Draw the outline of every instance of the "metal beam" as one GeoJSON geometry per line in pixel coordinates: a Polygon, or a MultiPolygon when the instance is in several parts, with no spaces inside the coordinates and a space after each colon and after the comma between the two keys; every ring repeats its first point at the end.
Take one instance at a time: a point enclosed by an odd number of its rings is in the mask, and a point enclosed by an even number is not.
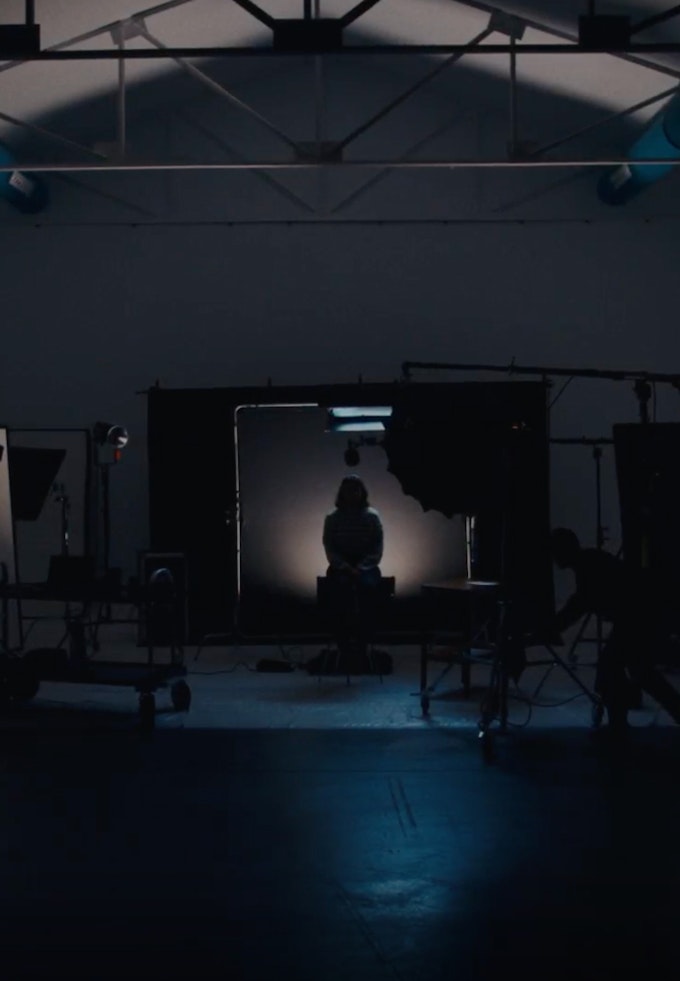
{"type": "MultiPolygon", "coordinates": [[[[114,32],[121,29],[129,18],[114,21],[75,36],[53,45],[41,52],[43,57],[49,53],[63,51],[73,45],[94,39],[103,35],[110,35],[114,32]]],[[[136,13],[135,17],[145,19],[197,0],[166,0],[166,2],[145,9],[136,13]]],[[[26,59],[22,58],[0,64],[0,73],[22,65],[26,59]]]]}
{"type": "Polygon", "coordinates": [[[154,219],[158,217],[157,213],[110,192],[94,187],[78,178],[74,178],[66,174],[55,174],[54,178],[70,186],[75,187],[92,195],[114,203],[131,210],[144,217],[154,219]]]}
{"type": "MultiPolygon", "coordinates": [[[[385,168],[370,177],[360,186],[341,199],[331,210],[331,214],[336,214],[351,204],[370,189],[389,176],[392,172],[392,168],[385,168]]],[[[438,136],[467,117],[468,113],[463,113],[459,111],[441,125],[411,146],[401,155],[400,160],[406,160],[438,136]]]]}
{"type": "Polygon", "coordinates": [[[581,169],[573,173],[559,178],[529,192],[513,198],[490,208],[489,212],[493,215],[502,214],[529,203],[556,191],[560,191],[579,180],[587,179],[592,181],[592,176],[587,169],[581,169]]]}
{"type": "MultiPolygon", "coordinates": [[[[42,60],[59,60],[58,53],[70,47],[109,33],[124,21],[117,20],[57,43],[42,51],[38,57],[42,60]]],[[[629,62],[656,72],[680,79],[680,70],[642,58],[629,52],[616,51],[610,53],[611,57],[629,62]]],[[[136,12],[135,17],[147,18],[195,1],[196,0],[165,0],[167,1],[136,12]]],[[[576,42],[577,38],[570,34],[537,21],[523,17],[523,21],[527,26],[553,37],[558,37],[567,41],[576,42]]],[[[490,14],[505,12],[496,5],[487,3],[480,0],[450,0],[457,5],[460,5],[490,14]]],[[[83,55],[72,51],[68,56],[73,60],[83,57],[84,59],[117,57],[109,51],[93,52],[86,51],[83,55]]],[[[0,73],[19,66],[25,62],[23,58],[0,64],[0,73]]],[[[260,49],[253,49],[250,53],[260,55],[260,49]]],[[[244,54],[249,53],[242,50],[233,53],[244,54]]],[[[264,49],[265,53],[270,53],[270,49],[264,49]]],[[[128,54],[128,57],[140,57],[128,54]]],[[[355,48],[348,48],[353,52],[355,48]]]]}
{"type": "MultiPolygon", "coordinates": [[[[680,70],[620,51],[609,52],[612,57],[673,77],[680,78],[680,70]]],[[[521,19],[526,26],[547,35],[576,43],[579,39],[576,35],[528,17],[523,14],[521,19]]],[[[478,0],[449,0],[457,6],[462,6],[489,14],[505,14],[505,10],[497,5],[478,0]]]]}
{"type": "MultiPolygon", "coordinates": [[[[296,149],[298,144],[272,123],[250,106],[235,96],[227,89],[183,58],[173,55],[168,56],[186,72],[216,94],[252,117],[291,148],[296,149]]],[[[139,33],[155,48],[149,49],[168,53],[168,48],[140,24],[139,33]]]]}
{"type": "Polygon", "coordinates": [[[647,17],[631,25],[629,33],[633,34],[641,32],[659,24],[667,21],[680,15],[680,4],[676,6],[658,14],[647,17]]]}
{"type": "MultiPolygon", "coordinates": [[[[0,165],[0,173],[18,170],[28,173],[102,172],[229,171],[261,170],[266,172],[287,171],[311,171],[323,168],[335,168],[339,170],[377,170],[381,169],[402,170],[480,170],[506,169],[547,170],[577,168],[608,168],[631,164],[630,158],[619,156],[596,159],[496,159],[426,160],[353,160],[349,161],[299,160],[280,161],[264,160],[242,163],[220,162],[137,161],[90,163],[80,161],[67,163],[25,162],[15,162],[11,165],[0,165]]],[[[635,165],[680,166],[680,157],[676,159],[662,158],[635,159],[635,165]]]]}
{"type": "Polygon", "coordinates": [[[511,39],[510,46],[510,101],[509,105],[510,123],[510,148],[512,155],[516,152],[518,141],[517,100],[517,66],[516,43],[514,39],[511,39]]]}
{"type": "Polygon", "coordinates": [[[642,370],[609,370],[605,369],[522,366],[516,365],[514,360],[508,365],[471,364],[406,361],[402,363],[402,373],[407,379],[413,369],[436,370],[464,370],[501,372],[509,375],[518,374],[535,374],[543,376],[561,376],[595,378],[614,380],[637,380],[642,379],[674,383],[680,381],[680,374],[659,373],[642,370]]]}
{"type": "MultiPolygon", "coordinates": [[[[596,130],[610,122],[631,115],[641,109],[671,97],[677,93],[678,87],[674,86],[646,99],[642,100],[623,110],[612,113],[597,121],[548,144],[534,148],[528,156],[535,158],[572,140],[596,130]]],[[[500,214],[527,203],[547,194],[558,190],[562,190],[571,183],[589,176],[588,171],[581,169],[573,174],[554,180],[542,187],[521,195],[491,209],[491,214],[500,214]]]]}
{"type": "MultiPolygon", "coordinates": [[[[646,99],[642,100],[623,110],[611,113],[599,120],[550,143],[535,147],[528,156],[532,158],[536,158],[572,140],[596,130],[612,121],[631,115],[635,112],[661,101],[670,98],[677,93],[678,87],[674,86],[646,99]]],[[[554,191],[561,190],[571,183],[589,176],[587,170],[582,169],[572,174],[558,179],[495,207],[491,209],[491,214],[498,214],[506,212],[554,191]]]]}
{"type": "Polygon", "coordinates": [[[614,120],[624,118],[640,110],[670,97],[678,92],[678,86],[675,85],[653,96],[640,101],[623,110],[611,113],[599,120],[567,135],[559,139],[535,148],[530,156],[538,156],[563,145],[568,142],[601,127],[614,120]]]}
{"type": "MultiPolygon", "coordinates": [[[[175,115],[187,126],[199,132],[205,138],[233,157],[243,163],[247,162],[243,156],[222,138],[193,118],[177,111],[175,115]]],[[[264,183],[300,208],[309,213],[314,213],[314,208],[303,199],[279,181],[272,177],[267,173],[259,171],[253,171],[254,175],[264,183]]]]}
{"type": "MultiPolygon", "coordinates": [[[[127,145],[126,100],[126,64],[125,60],[121,60],[118,64],[117,118],[117,151],[121,158],[125,156],[127,145]]],[[[121,29],[118,33],[117,40],[117,44],[122,51],[125,46],[125,31],[121,29]]]]}
{"type": "Polygon", "coordinates": [[[340,18],[340,22],[343,29],[358,19],[365,13],[380,2],[380,0],[364,0],[351,9],[340,18]]]}
{"type": "Polygon", "coordinates": [[[232,3],[240,7],[252,15],[256,19],[273,30],[276,24],[276,19],[249,0],[232,0],[232,3]]]}
{"type": "MultiPolygon", "coordinates": [[[[139,226],[161,228],[209,227],[213,228],[256,227],[270,227],[289,228],[293,225],[316,227],[345,227],[350,226],[362,228],[408,227],[412,226],[466,228],[482,225],[500,227],[599,225],[612,224],[612,219],[561,217],[547,219],[525,218],[483,218],[475,217],[453,218],[432,217],[426,218],[407,217],[391,218],[337,218],[321,216],[273,218],[239,218],[235,217],[176,219],[158,218],[144,222],[137,220],[98,219],[64,220],[55,218],[50,215],[41,220],[31,221],[31,227],[86,228],[103,228],[114,227],[135,228],[139,226]]],[[[680,214],[668,214],[664,220],[680,227],[680,214]]],[[[641,216],[629,224],[645,224],[652,219],[641,216]]],[[[0,218],[0,228],[17,226],[0,218]]]]}
{"type": "Polygon", "coordinates": [[[25,129],[49,140],[72,149],[80,150],[95,157],[105,160],[108,159],[107,155],[99,152],[86,145],[79,143],[50,130],[33,123],[19,119],[1,111],[0,112],[0,119],[11,124],[25,129]]]}
{"type": "MultiPolygon", "coordinates": [[[[334,215],[345,208],[370,189],[390,175],[392,169],[386,168],[373,175],[359,187],[336,203],[331,211],[334,215]]],[[[412,145],[401,155],[400,160],[406,160],[425,146],[433,139],[440,135],[460,120],[462,116],[461,112],[457,112],[444,123],[412,145]]],[[[483,35],[493,33],[488,29],[470,42],[471,46],[483,39],[483,35]]],[[[373,122],[382,117],[396,103],[391,103],[378,117],[374,117],[373,122]]],[[[446,67],[453,61],[449,59],[442,67],[446,67]]],[[[430,77],[430,76],[417,84],[416,88],[430,77]]],[[[411,88],[406,94],[410,94],[415,89],[411,88]]],[[[403,97],[396,101],[403,101],[403,97]]]]}
{"type": "MultiPolygon", "coordinates": [[[[325,140],[326,136],[326,99],[325,66],[323,54],[318,54],[313,57],[314,77],[314,127],[316,144],[320,153],[325,140]]],[[[319,172],[316,182],[316,213],[326,212],[327,208],[328,184],[325,173],[319,172]]],[[[321,18],[321,0],[314,0],[314,8],[313,12],[315,20],[321,18]]]]}
{"type": "MultiPolygon", "coordinates": [[[[196,46],[166,48],[162,51],[150,49],[127,49],[123,52],[112,49],[84,49],[64,50],[48,49],[22,58],[21,63],[30,61],[47,62],[131,59],[135,60],[189,58],[296,57],[310,53],[291,50],[287,51],[267,46],[244,46],[226,47],[196,46]]],[[[330,56],[355,55],[368,56],[395,56],[408,55],[437,56],[467,53],[468,44],[426,44],[344,45],[340,48],[323,52],[330,56]]],[[[578,44],[524,43],[517,46],[517,53],[523,55],[620,55],[622,49],[582,46],[578,44]]],[[[680,41],[631,45],[626,51],[631,54],[656,52],[661,53],[680,53],[680,41]]],[[[480,55],[508,55],[511,50],[511,43],[483,45],[476,53],[480,55]]],[[[645,65],[679,78],[680,72],[658,66],[645,65]]]]}
{"type": "Polygon", "coordinates": [[[364,123],[357,127],[337,144],[340,149],[344,148],[402,103],[420,88],[439,74],[457,62],[465,54],[478,47],[493,31],[487,27],[459,51],[445,60],[394,99],[386,106],[364,123]]]}

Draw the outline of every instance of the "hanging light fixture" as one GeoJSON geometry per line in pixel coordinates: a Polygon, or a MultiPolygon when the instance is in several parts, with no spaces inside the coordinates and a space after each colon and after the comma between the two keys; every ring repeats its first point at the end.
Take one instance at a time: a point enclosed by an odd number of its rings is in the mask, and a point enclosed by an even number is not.
{"type": "Polygon", "coordinates": [[[369,406],[367,407],[333,407],[328,410],[328,419],[327,430],[333,432],[385,432],[385,422],[392,416],[392,408],[388,406],[369,406]]]}

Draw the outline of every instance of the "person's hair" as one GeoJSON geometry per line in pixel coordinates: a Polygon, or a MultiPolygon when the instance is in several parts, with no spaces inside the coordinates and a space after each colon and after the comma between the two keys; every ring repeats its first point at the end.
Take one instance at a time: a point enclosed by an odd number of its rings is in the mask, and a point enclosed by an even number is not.
{"type": "Polygon", "coordinates": [[[557,528],[552,531],[550,541],[552,554],[556,557],[563,558],[571,558],[579,552],[581,546],[578,538],[576,534],[573,530],[566,528],[557,528]]]}
{"type": "Polygon", "coordinates": [[[356,475],[348,475],[342,480],[338,489],[335,501],[335,508],[342,508],[346,506],[345,495],[346,488],[358,486],[361,490],[361,498],[356,505],[360,508],[364,508],[369,506],[368,491],[363,481],[356,475]]]}

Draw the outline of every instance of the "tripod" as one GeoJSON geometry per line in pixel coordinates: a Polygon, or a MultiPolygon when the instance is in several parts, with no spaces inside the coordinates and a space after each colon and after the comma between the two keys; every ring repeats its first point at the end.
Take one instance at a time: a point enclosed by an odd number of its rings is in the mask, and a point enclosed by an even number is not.
{"type": "MultiPolygon", "coordinates": [[[[505,733],[508,728],[508,712],[509,684],[517,665],[517,655],[521,652],[523,658],[524,640],[513,632],[511,620],[511,605],[502,599],[499,603],[499,615],[498,638],[491,664],[491,671],[488,689],[483,701],[478,733],[484,758],[488,763],[494,760],[493,723],[498,720],[498,731],[505,733]]],[[[532,697],[536,696],[555,665],[561,667],[591,703],[593,727],[600,726],[604,712],[604,707],[599,695],[589,689],[579,677],[567,660],[559,655],[550,641],[543,639],[540,644],[550,653],[550,661],[523,662],[522,668],[549,664],[548,672],[532,697]]]]}
{"type": "Polygon", "coordinates": [[[498,720],[500,732],[506,732],[508,724],[508,693],[510,673],[509,668],[509,611],[507,602],[501,599],[498,603],[499,616],[498,629],[498,640],[491,663],[491,670],[488,689],[482,703],[480,720],[478,725],[480,741],[484,758],[489,762],[493,759],[494,752],[492,726],[494,721],[498,720]]]}
{"type": "MultiPolygon", "coordinates": [[[[61,648],[68,639],[69,643],[69,657],[75,661],[82,662],[86,659],[87,653],[84,620],[86,613],[86,604],[80,616],[74,615],[72,599],[66,599],[64,607],[64,619],[66,628],[56,647],[61,648]]],[[[69,526],[70,500],[64,483],[55,483],[53,487],[54,501],[60,505],[60,525],[61,555],[66,562],[70,553],[70,530],[69,526]]]]}
{"type": "MultiPolygon", "coordinates": [[[[491,670],[488,689],[482,703],[479,724],[479,736],[485,760],[493,760],[493,722],[498,721],[499,732],[506,732],[508,727],[508,696],[510,679],[517,676],[528,664],[525,654],[526,641],[545,647],[550,655],[551,661],[533,661],[532,665],[547,663],[550,667],[536,694],[555,665],[559,665],[591,701],[593,708],[593,723],[598,726],[603,716],[602,705],[598,695],[590,691],[576,674],[574,667],[557,653],[550,638],[535,639],[527,633],[535,614],[520,591],[524,578],[517,581],[515,575],[517,567],[517,544],[515,543],[512,560],[508,552],[510,540],[508,524],[511,517],[517,515],[507,494],[499,502],[501,510],[501,594],[498,606],[498,622],[496,642],[492,649],[491,670]]],[[[594,448],[593,456],[596,465],[597,517],[598,547],[603,543],[604,535],[601,519],[600,468],[601,456],[600,441],[588,441],[594,448]]],[[[514,444],[509,442],[506,448],[503,486],[512,486],[513,468],[513,455],[511,451],[514,444]]],[[[601,644],[601,627],[598,623],[598,644],[601,644]]]]}

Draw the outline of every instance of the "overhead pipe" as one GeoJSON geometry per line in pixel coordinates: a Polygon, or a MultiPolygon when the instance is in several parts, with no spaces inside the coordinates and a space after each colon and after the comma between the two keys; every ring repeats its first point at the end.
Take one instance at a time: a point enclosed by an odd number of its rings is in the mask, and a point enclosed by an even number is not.
{"type": "Polygon", "coordinates": [[[628,161],[608,171],[600,177],[597,187],[598,196],[605,203],[611,205],[622,205],[676,169],[676,163],[664,164],[663,160],[680,161],[680,88],[653,118],[626,154],[628,161]],[[636,163],[643,160],[655,160],[654,164],[636,163]]]}

